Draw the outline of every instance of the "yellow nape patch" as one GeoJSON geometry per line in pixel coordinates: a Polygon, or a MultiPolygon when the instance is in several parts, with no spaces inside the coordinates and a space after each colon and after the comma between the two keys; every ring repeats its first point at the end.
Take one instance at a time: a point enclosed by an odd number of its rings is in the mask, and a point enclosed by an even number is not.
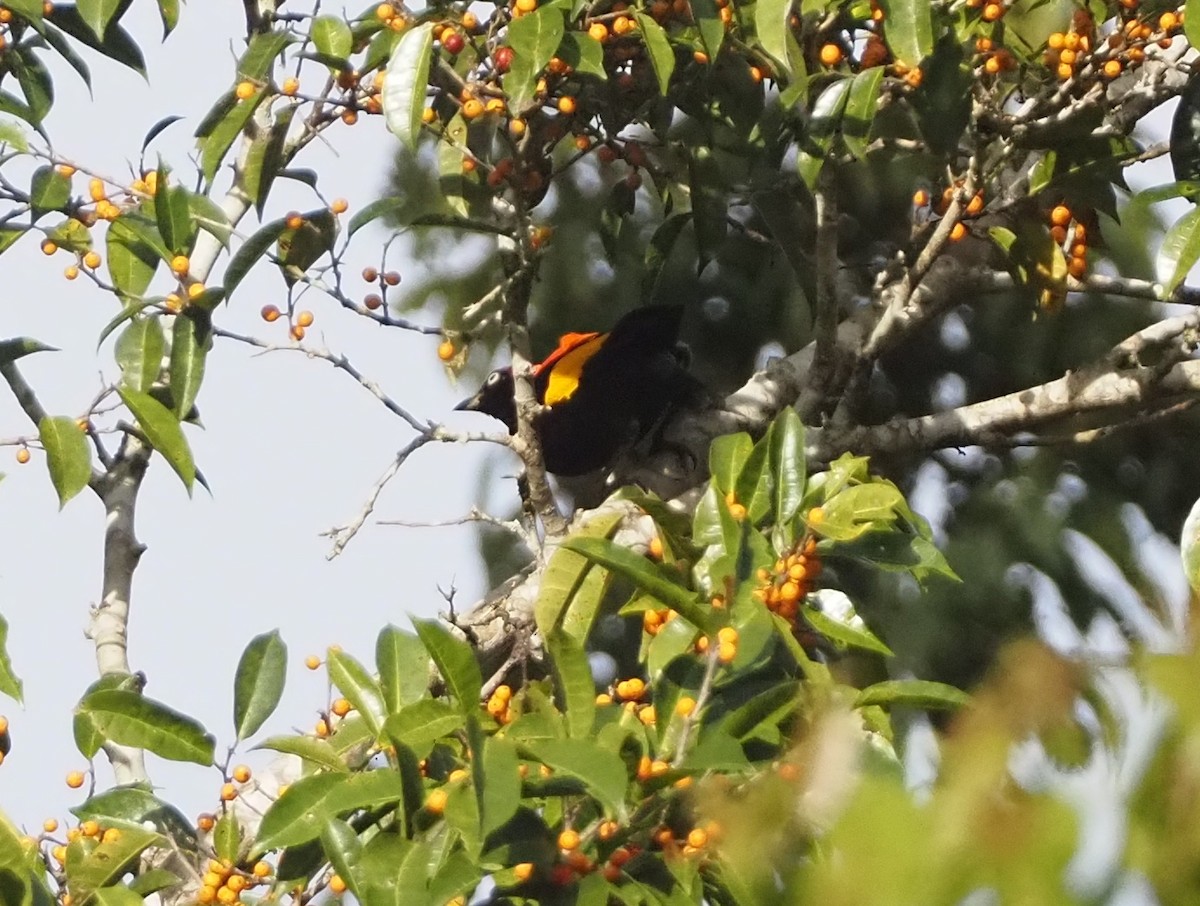
{"type": "Polygon", "coordinates": [[[585,342],[581,343],[563,354],[551,364],[550,373],[542,403],[551,406],[569,400],[578,387],[582,371],[586,363],[600,350],[607,335],[594,335],[585,342]]]}

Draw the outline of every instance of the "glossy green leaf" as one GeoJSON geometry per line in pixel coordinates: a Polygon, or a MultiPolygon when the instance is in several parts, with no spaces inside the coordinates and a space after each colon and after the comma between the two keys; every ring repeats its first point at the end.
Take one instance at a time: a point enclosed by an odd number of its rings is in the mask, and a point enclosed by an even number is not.
{"type": "Polygon", "coordinates": [[[238,63],[238,78],[254,81],[264,81],[268,78],[276,59],[295,39],[287,31],[276,29],[256,33],[238,63]]]}
{"type": "Polygon", "coordinates": [[[339,819],[331,817],[327,819],[321,828],[320,837],[322,848],[335,873],[345,881],[351,894],[362,901],[362,892],[359,882],[358,863],[361,857],[363,846],[359,836],[349,824],[339,819]]]}
{"type": "Polygon", "coordinates": [[[405,32],[397,44],[387,64],[387,76],[381,94],[381,102],[387,128],[410,149],[415,148],[421,129],[430,66],[432,58],[433,23],[424,23],[405,32]]]}
{"type": "Polygon", "coordinates": [[[194,460],[178,419],[168,408],[148,394],[118,386],[117,391],[125,405],[130,409],[153,448],[159,452],[181,479],[190,494],[196,475],[194,460]]]}
{"type": "Polygon", "coordinates": [[[13,669],[10,655],[7,648],[8,624],[4,617],[0,614],[0,694],[6,695],[19,703],[23,703],[23,684],[13,669]]]}
{"type": "Polygon", "coordinates": [[[27,153],[29,149],[28,140],[21,128],[14,122],[0,122],[0,145],[6,145],[17,152],[27,153]]]}
{"type": "Polygon", "coordinates": [[[158,172],[158,189],[154,199],[157,228],[167,249],[172,255],[187,254],[194,238],[195,231],[191,214],[191,193],[183,186],[167,186],[168,171],[161,165],[158,172]]]}
{"type": "MultiPolygon", "coordinates": [[[[1173,115],[1170,133],[1170,159],[1176,181],[1188,181],[1200,179],[1200,79],[1192,75],[1180,96],[1179,102],[1173,115]]],[[[1193,13],[1200,14],[1200,0],[1187,0],[1184,28],[1189,40],[1193,41],[1193,34],[1200,36],[1200,23],[1192,21],[1193,13]]]]}
{"type": "MultiPolygon", "coordinates": [[[[145,59],[137,42],[117,21],[110,21],[102,37],[98,36],[82,16],[77,5],[55,4],[51,15],[45,17],[56,26],[83,44],[96,50],[111,59],[145,76],[145,59]]],[[[111,3],[115,0],[93,0],[98,3],[111,3]]]]}
{"type": "MultiPolygon", "coordinates": [[[[534,611],[535,622],[543,637],[548,637],[558,626],[581,644],[585,642],[611,580],[607,571],[595,565],[579,553],[561,547],[555,551],[543,572],[534,611]]],[[[576,533],[576,537],[608,537],[620,524],[623,518],[620,511],[600,514],[588,520],[576,533]]]]}
{"type": "Polygon", "coordinates": [[[157,233],[157,228],[142,215],[127,211],[112,222],[106,232],[106,251],[107,265],[111,282],[116,287],[119,297],[126,303],[140,299],[149,286],[159,262],[163,259],[166,249],[157,233]]]}
{"type": "Polygon", "coordinates": [[[514,54],[509,70],[503,77],[503,88],[508,95],[510,109],[521,112],[532,99],[537,76],[555,54],[562,41],[565,30],[563,13],[560,7],[544,4],[533,12],[512,21],[507,31],[507,42],[514,54]]]}
{"type": "Polygon", "coordinates": [[[8,365],[27,355],[43,351],[59,351],[55,348],[30,337],[19,337],[11,339],[0,341],[0,366],[8,365]]]}
{"type": "Polygon", "coordinates": [[[778,523],[789,523],[798,512],[804,496],[806,477],[805,436],[803,423],[793,408],[787,406],[774,421],[769,433],[770,467],[774,474],[774,517],[778,523]]]}
{"type": "Polygon", "coordinates": [[[776,61],[783,71],[790,72],[790,68],[787,37],[789,32],[788,23],[793,4],[791,0],[757,0],[754,9],[754,22],[759,46],[776,61]]]}
{"type": "Polygon", "coordinates": [[[104,826],[142,826],[149,822],[159,832],[170,838],[178,845],[192,850],[197,846],[197,838],[191,822],[177,807],[159,798],[141,785],[116,786],[103,791],[69,810],[80,820],[95,819],[104,826]]]}
{"type": "Polygon", "coordinates": [[[204,377],[207,357],[212,346],[211,323],[209,313],[194,304],[175,319],[170,357],[170,387],[175,415],[183,420],[192,410],[204,377]]]}
{"type": "Polygon", "coordinates": [[[580,75],[593,76],[601,80],[607,80],[608,74],[604,66],[604,46],[585,32],[571,30],[566,32],[557,55],[580,75]]]}
{"type": "Polygon", "coordinates": [[[438,669],[450,692],[456,700],[461,711],[466,715],[473,715],[479,706],[482,686],[482,678],[479,664],[472,649],[468,643],[455,636],[438,620],[422,620],[414,618],[413,625],[418,635],[438,669]]]}
{"type": "Polygon", "coordinates": [[[377,737],[381,735],[387,712],[379,684],[358,661],[345,652],[330,649],[326,662],[329,678],[366,722],[372,733],[377,737]]]}
{"type": "Polygon", "coordinates": [[[217,102],[217,107],[224,111],[209,133],[200,138],[201,156],[201,171],[207,183],[211,183],[230,149],[249,121],[260,103],[266,98],[268,93],[266,89],[259,89],[247,99],[238,99],[232,91],[217,102]]]}
{"type": "Polygon", "coordinates": [[[232,862],[238,861],[241,838],[239,823],[232,813],[227,812],[218,819],[212,834],[213,849],[217,857],[232,862]]]}
{"type": "Polygon", "coordinates": [[[558,629],[549,636],[546,643],[558,691],[563,703],[569,737],[580,739],[587,738],[592,731],[595,718],[595,701],[596,691],[587,654],[581,642],[558,629]]]}
{"type": "Polygon", "coordinates": [[[69,179],[58,172],[55,167],[47,165],[36,169],[31,177],[30,202],[35,218],[49,211],[63,210],[69,201],[71,185],[69,179]]]}
{"type": "Polygon", "coordinates": [[[607,539],[575,537],[566,539],[564,546],[629,579],[639,588],[656,598],[666,606],[675,610],[695,626],[707,631],[712,622],[712,614],[705,601],[685,586],[679,573],[672,568],[655,562],[607,539]]]}
{"type": "Polygon", "coordinates": [[[873,652],[890,657],[893,653],[890,648],[864,627],[853,626],[807,606],[802,611],[804,618],[816,631],[839,647],[851,647],[873,652]]]}
{"type": "Polygon", "coordinates": [[[206,195],[191,193],[189,197],[189,203],[190,215],[196,227],[209,233],[219,240],[224,247],[228,248],[233,229],[226,215],[219,205],[206,195]]]}
{"type": "Polygon", "coordinates": [[[815,99],[806,132],[801,141],[797,158],[797,171],[805,184],[811,190],[815,187],[834,137],[839,134],[852,80],[844,78],[833,82],[815,99]]]}
{"type": "Polygon", "coordinates": [[[86,696],[78,707],[107,739],[120,744],[145,749],[167,760],[192,762],[203,765],[212,765],[215,740],[198,722],[130,689],[105,689],[86,696]]]}
{"type": "Polygon", "coordinates": [[[179,0],[157,0],[160,17],[163,27],[163,35],[164,39],[172,32],[178,23],[180,10],[179,7],[179,0]]]}
{"type": "Polygon", "coordinates": [[[313,20],[309,29],[309,36],[319,52],[332,58],[345,59],[351,54],[353,38],[349,27],[340,17],[329,15],[322,15],[313,20]]]}
{"type": "Polygon", "coordinates": [[[116,342],[114,351],[116,362],[121,371],[123,384],[136,391],[147,392],[158,377],[162,367],[165,350],[165,339],[159,316],[133,317],[116,342]]]}
{"type": "Polygon", "coordinates": [[[279,847],[298,845],[317,838],[326,821],[365,808],[375,808],[398,802],[403,794],[400,777],[394,771],[380,770],[357,774],[323,773],[305,777],[289,785],[287,791],[272,804],[264,814],[252,852],[252,858],[279,847]]]}
{"type": "Polygon", "coordinates": [[[394,833],[380,833],[371,839],[364,848],[359,863],[360,890],[362,906],[436,906],[428,901],[427,888],[431,856],[430,847],[423,842],[405,839],[394,833]]]}
{"type": "Polygon", "coordinates": [[[304,214],[302,225],[297,228],[287,227],[279,234],[277,252],[285,282],[291,287],[318,259],[327,254],[332,254],[339,227],[336,218],[327,207],[304,214]]]}
{"type": "Polygon", "coordinates": [[[507,823],[517,811],[521,800],[521,780],[519,772],[519,762],[516,745],[510,740],[497,736],[487,737],[482,760],[473,763],[474,781],[479,801],[480,819],[480,835],[484,838],[507,823]]]}
{"type": "Polygon", "coordinates": [[[692,15],[699,30],[702,46],[710,61],[717,61],[725,36],[725,25],[720,16],[720,12],[714,0],[692,0],[691,5],[692,15]]]}
{"type": "Polygon", "coordinates": [[[382,696],[388,713],[394,713],[403,706],[418,701],[428,693],[431,661],[419,638],[389,624],[380,631],[376,644],[376,664],[382,696]]]}
{"type": "Polygon", "coordinates": [[[49,71],[28,45],[23,45],[18,48],[10,48],[5,55],[7,65],[16,77],[28,107],[31,123],[40,124],[51,110],[54,98],[53,82],[49,71]]]}
{"type": "Polygon", "coordinates": [[[842,138],[846,146],[856,158],[861,159],[866,156],[882,83],[884,69],[881,65],[863,70],[856,74],[851,83],[842,120],[842,138]]]}
{"type": "Polygon", "coordinates": [[[1191,270],[1200,259],[1200,206],[1187,212],[1169,228],[1163,238],[1156,261],[1156,270],[1158,279],[1164,286],[1164,297],[1169,295],[1184,281],[1191,270]]]}
{"type": "Polygon", "coordinates": [[[92,474],[91,449],[86,435],[79,427],[75,418],[68,417],[48,417],[42,419],[38,426],[39,436],[46,453],[46,460],[51,480],[59,499],[60,508],[87,486],[92,474]]]}
{"type": "Polygon", "coordinates": [[[561,739],[525,742],[521,747],[526,755],[550,767],[556,774],[580,780],[610,816],[623,816],[625,809],[624,798],[627,780],[624,762],[616,754],[599,748],[590,740],[561,739]]]}
{"type": "Polygon", "coordinates": [[[405,745],[420,757],[424,757],[434,742],[464,727],[465,717],[461,710],[439,699],[426,698],[404,706],[387,718],[384,727],[385,734],[397,744],[405,745]]]}
{"type": "Polygon", "coordinates": [[[861,690],[853,702],[853,707],[860,708],[876,705],[887,707],[909,707],[913,708],[954,710],[969,703],[970,696],[958,688],[939,682],[916,680],[893,680],[876,683],[861,690]]]}
{"type": "Polygon", "coordinates": [[[881,0],[880,4],[884,12],[887,43],[896,59],[912,68],[921,63],[933,50],[934,40],[931,4],[926,0],[881,0]]]}
{"type": "MultiPolygon", "coordinates": [[[[156,833],[131,826],[121,828],[121,834],[114,839],[107,840],[87,849],[72,846],[68,848],[66,871],[73,897],[78,897],[80,902],[95,902],[101,890],[117,884],[130,867],[130,863],[149,847],[159,845],[165,841],[156,833]]],[[[134,900],[122,899],[119,893],[107,901],[110,906],[126,906],[130,903],[140,903],[141,898],[127,890],[134,900]]]]}
{"type": "Polygon", "coordinates": [[[233,720],[237,740],[243,740],[254,734],[276,709],[282,695],[286,679],[286,661],[287,647],[276,629],[257,636],[250,641],[240,657],[235,676],[233,720]]]}
{"type": "Polygon", "coordinates": [[[120,0],[77,0],[76,7],[83,20],[91,30],[97,39],[103,40],[108,25],[121,6],[120,0]]]}
{"type": "Polygon", "coordinates": [[[227,299],[231,298],[234,291],[252,267],[265,256],[268,250],[287,228],[286,218],[280,218],[264,225],[247,239],[232,257],[224,273],[223,284],[227,299]]]}
{"type": "Polygon", "coordinates": [[[635,18],[644,41],[647,54],[650,60],[661,95],[666,95],[675,66],[675,55],[665,30],[654,18],[637,10],[635,18]]]}
{"type": "Polygon", "coordinates": [[[313,766],[339,772],[348,772],[349,768],[346,763],[327,740],[309,736],[284,736],[271,737],[258,744],[254,749],[265,749],[291,755],[295,755],[313,766]]]}

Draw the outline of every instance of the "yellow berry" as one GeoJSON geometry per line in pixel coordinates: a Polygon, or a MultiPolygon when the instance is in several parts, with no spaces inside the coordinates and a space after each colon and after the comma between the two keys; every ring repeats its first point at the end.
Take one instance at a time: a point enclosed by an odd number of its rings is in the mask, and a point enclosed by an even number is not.
{"type": "Polygon", "coordinates": [[[179,276],[184,276],[190,271],[190,259],[185,255],[175,255],[170,262],[170,268],[172,272],[179,276]]]}
{"type": "Polygon", "coordinates": [[[59,825],[57,820],[53,818],[49,818],[44,821],[43,826],[44,833],[53,833],[57,831],[59,825]]]}
{"type": "Polygon", "coordinates": [[[232,774],[233,779],[239,783],[245,783],[249,781],[252,775],[251,769],[246,765],[240,764],[234,767],[232,774]]]}
{"type": "Polygon", "coordinates": [[[308,328],[313,324],[315,319],[313,313],[307,310],[299,312],[296,318],[296,324],[302,328],[308,328]]]}
{"type": "Polygon", "coordinates": [[[481,115],[485,109],[484,103],[475,98],[471,98],[464,103],[462,107],[462,114],[464,118],[469,120],[474,119],[481,115]]]}
{"type": "Polygon", "coordinates": [[[195,300],[202,296],[206,291],[205,285],[201,282],[196,281],[187,286],[187,296],[189,300],[195,300]]]}
{"type": "Polygon", "coordinates": [[[510,122],[508,127],[510,135],[515,138],[519,138],[524,135],[527,129],[527,124],[523,119],[515,118],[510,122]]]}
{"type": "Polygon", "coordinates": [[[603,23],[597,22],[591,25],[588,30],[588,35],[595,40],[599,42],[605,42],[608,38],[608,29],[603,23]]]}
{"type": "Polygon", "coordinates": [[[78,789],[83,785],[85,778],[84,773],[76,770],[68,773],[66,777],[66,783],[69,788],[74,789],[78,789]]]}
{"type": "Polygon", "coordinates": [[[844,56],[841,46],[835,43],[826,43],[820,49],[819,54],[819,58],[822,64],[830,67],[835,66],[841,62],[844,56]]]}
{"type": "Polygon", "coordinates": [[[515,880],[519,883],[525,883],[533,876],[535,865],[532,863],[527,862],[518,864],[513,868],[515,880]]]}
{"type": "Polygon", "coordinates": [[[580,844],[580,835],[575,831],[571,829],[566,829],[560,833],[557,840],[558,846],[561,850],[569,852],[578,848],[580,844]]]}
{"type": "Polygon", "coordinates": [[[339,198],[334,200],[330,206],[330,210],[336,215],[344,214],[349,208],[349,204],[347,200],[343,198],[339,198]]]}
{"type": "Polygon", "coordinates": [[[297,79],[293,77],[287,77],[283,82],[280,90],[282,95],[289,97],[295,96],[299,90],[299,83],[297,79]]]}
{"type": "Polygon", "coordinates": [[[396,8],[390,3],[381,3],[376,7],[375,14],[378,19],[384,22],[387,22],[396,17],[396,8]]]}
{"type": "Polygon", "coordinates": [[[79,829],[82,836],[89,837],[94,837],[99,835],[100,831],[99,823],[93,819],[88,819],[80,824],[79,829]]]}
{"type": "Polygon", "coordinates": [[[337,874],[333,874],[329,880],[329,888],[332,893],[337,894],[343,893],[347,890],[347,886],[344,880],[337,874]]]}
{"type": "Polygon", "coordinates": [[[240,100],[246,100],[254,96],[257,90],[253,82],[247,81],[240,81],[235,88],[235,96],[240,100]]]}
{"type": "Polygon", "coordinates": [[[731,662],[735,659],[737,651],[736,643],[726,642],[721,642],[718,646],[718,660],[725,665],[731,662]]]}
{"type": "Polygon", "coordinates": [[[202,906],[208,906],[217,900],[217,890],[214,886],[204,885],[199,890],[196,895],[196,902],[202,906]]]}
{"type": "Polygon", "coordinates": [[[54,241],[47,238],[43,240],[40,247],[43,254],[50,256],[56,253],[58,249],[57,245],[54,241]]]}
{"type": "Polygon", "coordinates": [[[575,98],[569,95],[564,95],[558,99],[557,106],[558,111],[565,115],[570,115],[576,112],[577,104],[575,98]]]}
{"type": "Polygon", "coordinates": [[[228,782],[222,785],[219,796],[221,800],[227,802],[231,801],[237,797],[237,791],[235,786],[231,783],[228,782]]]}
{"type": "Polygon", "coordinates": [[[675,712],[679,717],[687,717],[694,711],[696,704],[696,700],[688,696],[682,696],[676,701],[675,712]]]}
{"type": "Polygon", "coordinates": [[[339,717],[344,717],[353,709],[351,704],[346,698],[338,698],[332,703],[331,708],[332,713],[339,717]]]}
{"type": "Polygon", "coordinates": [[[271,875],[272,869],[269,863],[262,861],[257,861],[252,868],[252,874],[257,878],[265,878],[271,875]]]}
{"type": "Polygon", "coordinates": [[[443,814],[448,798],[448,794],[443,788],[435,788],[428,793],[425,802],[425,806],[426,810],[433,814],[438,815],[443,814]]]}
{"type": "Polygon", "coordinates": [[[101,836],[101,842],[106,843],[113,843],[119,840],[121,836],[121,830],[115,827],[111,827],[104,830],[101,836]]]}
{"type": "Polygon", "coordinates": [[[197,828],[202,832],[206,833],[211,831],[215,826],[215,818],[212,814],[205,813],[197,817],[197,828]]]}

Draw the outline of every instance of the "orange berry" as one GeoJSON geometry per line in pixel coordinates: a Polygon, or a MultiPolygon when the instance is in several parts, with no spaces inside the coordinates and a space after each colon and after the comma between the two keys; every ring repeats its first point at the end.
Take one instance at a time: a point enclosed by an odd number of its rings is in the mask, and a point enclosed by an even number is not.
{"type": "Polygon", "coordinates": [[[483,114],[485,110],[485,104],[478,99],[472,98],[464,103],[462,107],[462,114],[464,118],[469,120],[474,119],[483,114]]]}
{"type": "Polygon", "coordinates": [[[577,103],[574,97],[568,95],[564,95],[559,98],[557,102],[557,108],[559,112],[565,115],[571,115],[575,113],[577,108],[577,103]]]}
{"type": "Polygon", "coordinates": [[[80,272],[78,267],[75,265],[70,265],[64,269],[64,277],[69,281],[73,281],[78,277],[80,272]]]}
{"type": "Polygon", "coordinates": [[[332,704],[330,709],[332,713],[339,717],[344,717],[353,709],[351,704],[346,698],[337,698],[332,704]]]}
{"type": "Polygon", "coordinates": [[[85,778],[84,773],[76,770],[68,773],[66,777],[66,783],[69,788],[74,789],[79,789],[83,785],[85,778]]]}
{"type": "Polygon", "coordinates": [[[526,862],[517,864],[513,869],[514,873],[514,877],[517,883],[525,883],[533,876],[535,867],[533,863],[526,862]]]}
{"type": "Polygon", "coordinates": [[[687,717],[695,710],[696,700],[688,696],[681,696],[677,701],[675,707],[675,714],[681,717],[687,717]]]}
{"type": "Polygon", "coordinates": [[[376,18],[384,22],[387,22],[396,17],[396,8],[390,3],[381,3],[376,7],[375,14],[376,18]]]}
{"type": "Polygon", "coordinates": [[[330,206],[330,209],[333,214],[338,215],[342,214],[348,211],[349,205],[348,201],[343,198],[338,198],[333,201],[330,206]]]}
{"type": "Polygon", "coordinates": [[[252,775],[251,769],[247,765],[239,764],[233,770],[232,775],[235,781],[239,783],[245,783],[249,781],[252,775]]]}
{"type": "Polygon", "coordinates": [[[83,260],[84,265],[90,269],[94,270],[100,266],[102,260],[100,254],[94,251],[89,251],[84,255],[83,260]]]}
{"type": "Polygon", "coordinates": [[[522,13],[529,13],[535,11],[538,6],[538,0],[516,0],[516,9],[522,13]]]}
{"type": "Polygon", "coordinates": [[[508,128],[510,135],[515,138],[519,138],[524,135],[527,129],[527,124],[523,119],[515,118],[509,123],[508,128]]]}
{"type": "Polygon", "coordinates": [[[439,344],[437,351],[437,357],[443,362],[448,362],[455,356],[456,352],[455,346],[453,342],[449,340],[445,340],[439,344]]]}
{"type": "Polygon", "coordinates": [[[924,189],[919,189],[912,195],[912,204],[916,207],[920,208],[928,205],[930,201],[929,193],[924,189]]]}
{"type": "Polygon", "coordinates": [[[951,241],[958,241],[965,237],[967,231],[965,225],[961,222],[957,222],[952,228],[949,237],[951,241]]]}
{"type": "Polygon", "coordinates": [[[1056,69],[1056,73],[1059,79],[1063,81],[1069,80],[1074,74],[1073,68],[1070,64],[1064,63],[1060,63],[1056,69]]]}
{"type": "Polygon", "coordinates": [[[1167,11],[1162,13],[1158,21],[1158,26],[1161,31],[1170,32],[1179,26],[1179,17],[1174,11],[1167,11]]]}
{"type": "Polygon", "coordinates": [[[330,877],[328,885],[331,892],[335,894],[342,894],[347,890],[347,886],[344,880],[337,874],[330,875],[330,877]]]}
{"type": "MultiPolygon", "coordinates": [[[[305,665],[307,669],[316,671],[320,667],[321,661],[319,657],[315,655],[308,655],[305,660],[305,665]]],[[[266,316],[266,308],[273,308],[273,306],[268,306],[264,308],[264,319],[269,320],[273,320],[279,316],[277,312],[274,317],[268,319],[266,316]]]]}
{"type": "Polygon", "coordinates": [[[569,829],[565,829],[558,835],[557,842],[559,849],[569,852],[577,849],[580,844],[580,835],[575,830],[569,829]]]}
{"type": "Polygon", "coordinates": [[[1071,257],[1068,262],[1068,272],[1072,278],[1081,279],[1086,273],[1087,269],[1087,263],[1086,258],[1080,257],[1071,257]]]}
{"type": "Polygon", "coordinates": [[[474,12],[468,11],[463,14],[461,21],[462,27],[468,31],[472,31],[478,27],[478,19],[474,12]]]}
{"type": "MultiPolygon", "coordinates": [[[[263,320],[269,323],[276,321],[281,315],[280,309],[275,304],[267,304],[261,308],[260,315],[263,320]]],[[[319,660],[316,665],[310,667],[309,669],[316,669],[316,666],[319,666],[319,660]]]]}
{"type": "Polygon", "coordinates": [[[327,721],[321,717],[314,726],[314,735],[320,738],[325,738],[329,736],[329,727],[327,721]]]}
{"type": "Polygon", "coordinates": [[[1050,213],[1050,222],[1055,226],[1059,226],[1066,227],[1072,218],[1072,213],[1066,205],[1059,205],[1054,207],[1050,213]]]}
{"type": "Polygon", "coordinates": [[[473,158],[464,156],[462,163],[462,173],[471,173],[475,171],[477,167],[476,161],[473,158]]]}
{"type": "Polygon", "coordinates": [[[647,551],[647,555],[654,560],[661,560],[664,555],[664,547],[661,538],[656,535],[649,540],[647,551]]]}
{"type": "Polygon", "coordinates": [[[246,100],[254,96],[257,90],[253,82],[247,81],[240,81],[235,88],[235,96],[240,100],[246,100]]]}
{"type": "Polygon", "coordinates": [[[433,123],[436,118],[436,114],[433,108],[426,107],[422,112],[422,122],[427,125],[433,123]]]}
{"type": "Polygon", "coordinates": [[[296,320],[296,325],[302,328],[308,328],[313,324],[315,319],[313,313],[310,311],[306,310],[298,313],[296,320]]]}
{"type": "Polygon", "coordinates": [[[102,843],[113,843],[120,839],[121,835],[121,830],[115,827],[111,827],[104,830],[100,838],[102,843]]]}
{"type": "Polygon", "coordinates": [[[602,43],[608,40],[609,34],[608,29],[603,23],[595,22],[588,28],[588,35],[595,40],[602,43]]]}
{"type": "Polygon", "coordinates": [[[983,6],[982,17],[986,22],[994,22],[1000,19],[1004,14],[1004,9],[1002,5],[998,3],[988,3],[983,6]]]}
{"type": "Polygon", "coordinates": [[[835,43],[826,43],[820,48],[819,55],[820,62],[824,65],[830,67],[838,65],[842,60],[844,56],[841,46],[835,43]]]}
{"type": "Polygon", "coordinates": [[[59,825],[57,820],[53,818],[49,818],[44,821],[43,826],[44,833],[53,833],[57,831],[59,825]]]}
{"type": "Polygon", "coordinates": [[[197,828],[202,832],[210,832],[215,826],[215,818],[212,814],[205,813],[197,817],[197,828]]]}
{"type": "Polygon", "coordinates": [[[233,784],[228,782],[222,785],[219,796],[220,800],[227,802],[231,801],[237,797],[237,790],[233,784]]]}
{"type": "Polygon", "coordinates": [[[57,243],[47,238],[43,240],[40,247],[43,254],[50,256],[56,253],[58,249],[57,243]]]}
{"type": "Polygon", "coordinates": [[[170,260],[170,268],[172,272],[179,276],[184,276],[190,271],[190,259],[185,255],[177,255],[170,260]]]}
{"type": "Polygon", "coordinates": [[[1102,71],[1104,76],[1111,79],[1120,75],[1122,71],[1122,65],[1120,61],[1115,59],[1110,59],[1104,63],[1102,71]]]}
{"type": "Polygon", "coordinates": [[[697,849],[704,847],[708,841],[708,835],[707,831],[700,827],[696,827],[689,832],[686,838],[687,844],[697,849]]]}
{"type": "Polygon", "coordinates": [[[696,63],[703,65],[709,63],[709,56],[704,52],[699,50],[693,51],[693,58],[696,63]]]}
{"type": "Polygon", "coordinates": [[[257,861],[252,868],[252,874],[257,878],[265,878],[270,876],[272,872],[270,864],[264,861],[257,861]]]}
{"type": "Polygon", "coordinates": [[[448,794],[443,788],[435,788],[428,793],[425,802],[425,806],[426,810],[433,814],[438,815],[443,814],[448,798],[448,794]]]}
{"type": "Polygon", "coordinates": [[[731,662],[735,659],[737,651],[737,647],[735,643],[727,642],[721,642],[718,646],[718,660],[725,665],[731,662]]]}
{"type": "Polygon", "coordinates": [[[64,163],[57,166],[56,169],[60,175],[66,178],[71,178],[76,171],[76,168],[72,165],[64,163]]]}
{"type": "Polygon", "coordinates": [[[285,223],[286,227],[291,230],[297,230],[304,226],[304,217],[298,212],[293,211],[286,216],[285,223]]]}

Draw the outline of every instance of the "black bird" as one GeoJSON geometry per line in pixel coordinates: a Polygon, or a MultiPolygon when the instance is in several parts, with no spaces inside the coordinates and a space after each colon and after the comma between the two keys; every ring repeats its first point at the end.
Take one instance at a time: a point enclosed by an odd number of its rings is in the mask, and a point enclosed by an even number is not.
{"type": "MultiPolygon", "coordinates": [[[[536,400],[547,407],[535,421],[547,471],[560,476],[578,476],[611,465],[620,453],[659,430],[668,416],[681,407],[708,396],[702,385],[687,372],[687,350],[677,341],[683,310],[681,306],[647,306],[628,313],[607,333],[570,333],[561,337],[558,346],[532,370],[536,400]]],[[[511,367],[494,370],[476,394],[455,408],[483,412],[501,420],[512,434],[518,429],[511,367]]]]}

